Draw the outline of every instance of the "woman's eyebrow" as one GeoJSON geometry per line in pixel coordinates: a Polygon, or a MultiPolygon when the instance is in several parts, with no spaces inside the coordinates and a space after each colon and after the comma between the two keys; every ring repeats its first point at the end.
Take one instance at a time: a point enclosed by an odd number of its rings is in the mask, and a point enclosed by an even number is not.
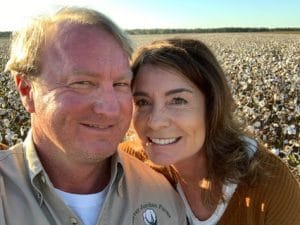
{"type": "Polygon", "coordinates": [[[167,96],[180,93],[184,92],[193,93],[190,89],[184,88],[176,88],[178,89],[174,89],[167,91],[165,95],[167,96]]]}
{"type": "MultiPolygon", "coordinates": [[[[165,96],[167,96],[176,94],[184,92],[193,93],[190,89],[184,88],[175,88],[177,89],[173,89],[166,92],[165,96]]],[[[135,97],[140,96],[144,96],[144,97],[148,96],[148,94],[142,91],[135,91],[137,92],[133,92],[133,96],[135,97]]]]}
{"type": "Polygon", "coordinates": [[[135,91],[137,92],[133,92],[133,95],[134,97],[139,96],[145,96],[143,97],[148,96],[145,92],[139,91],[135,91]]]}

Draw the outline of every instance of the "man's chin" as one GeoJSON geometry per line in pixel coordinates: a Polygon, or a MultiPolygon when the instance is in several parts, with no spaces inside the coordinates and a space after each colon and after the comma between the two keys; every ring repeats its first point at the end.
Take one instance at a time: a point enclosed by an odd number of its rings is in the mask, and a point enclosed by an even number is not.
{"type": "Polygon", "coordinates": [[[113,144],[108,142],[102,141],[101,142],[91,143],[87,144],[85,150],[85,151],[97,154],[113,155],[117,150],[117,148],[118,144],[113,144]]]}

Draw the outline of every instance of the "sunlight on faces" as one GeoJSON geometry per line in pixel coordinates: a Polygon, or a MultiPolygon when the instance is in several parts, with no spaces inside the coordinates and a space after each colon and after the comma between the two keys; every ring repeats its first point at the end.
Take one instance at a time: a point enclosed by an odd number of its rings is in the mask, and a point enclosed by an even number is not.
{"type": "Polygon", "coordinates": [[[14,57],[15,57],[17,61],[22,61],[26,58],[24,57],[28,54],[24,51],[21,41],[19,41],[18,44],[14,45],[13,44],[13,49],[11,50],[15,53],[14,57]]]}
{"type": "MultiPolygon", "coordinates": [[[[12,69],[10,65],[17,63],[22,66],[21,72],[25,72],[26,75],[33,75],[37,72],[38,66],[36,61],[38,61],[37,58],[39,58],[40,38],[35,38],[41,34],[41,29],[34,30],[32,29],[31,25],[39,22],[35,21],[28,21],[24,27],[17,33],[12,35],[11,57],[6,66],[6,68],[12,69]],[[27,26],[31,27],[27,30],[27,26]]],[[[39,25],[36,26],[39,27],[39,25]]]]}
{"type": "Polygon", "coordinates": [[[33,61],[34,56],[31,54],[34,54],[36,49],[34,48],[36,47],[24,48],[22,41],[23,43],[22,36],[21,38],[19,37],[15,44],[10,47],[12,47],[11,52],[13,52],[13,55],[11,55],[11,60],[7,63],[10,64],[10,61],[14,61],[13,60],[20,63],[28,62],[28,64],[32,63],[33,61]]]}
{"type": "Polygon", "coordinates": [[[174,164],[191,158],[198,154],[203,145],[205,137],[205,99],[203,94],[191,82],[186,79],[179,73],[173,70],[151,65],[143,65],[139,70],[133,87],[133,91],[135,106],[133,121],[135,128],[144,147],[149,154],[149,158],[157,164],[165,165],[174,164]]]}
{"type": "Polygon", "coordinates": [[[41,77],[47,86],[41,86],[35,96],[36,111],[33,116],[35,121],[33,125],[35,137],[35,142],[40,144],[46,149],[59,149],[65,153],[65,160],[73,160],[85,162],[96,162],[110,156],[116,151],[118,143],[122,140],[129,126],[132,111],[130,83],[131,77],[128,58],[125,52],[110,34],[95,27],[81,26],[69,26],[68,41],[64,42],[63,36],[58,36],[55,44],[45,50],[43,56],[43,69],[41,77]],[[45,142],[43,135],[50,139],[45,142]]]}

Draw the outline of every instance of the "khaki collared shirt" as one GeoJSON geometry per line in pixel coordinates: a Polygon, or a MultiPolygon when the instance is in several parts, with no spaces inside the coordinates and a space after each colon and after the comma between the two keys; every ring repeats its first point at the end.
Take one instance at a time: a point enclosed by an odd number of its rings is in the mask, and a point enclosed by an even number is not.
{"type": "MultiPolygon", "coordinates": [[[[24,143],[18,144],[8,150],[4,150],[0,151],[0,225],[80,225],[83,223],[78,218],[56,193],[52,184],[38,157],[29,132],[29,134],[24,143]]],[[[113,157],[112,161],[111,180],[109,184],[108,191],[101,213],[98,218],[97,225],[186,225],[186,220],[184,208],[177,194],[169,184],[165,178],[148,167],[138,160],[121,151],[113,157]]]]}

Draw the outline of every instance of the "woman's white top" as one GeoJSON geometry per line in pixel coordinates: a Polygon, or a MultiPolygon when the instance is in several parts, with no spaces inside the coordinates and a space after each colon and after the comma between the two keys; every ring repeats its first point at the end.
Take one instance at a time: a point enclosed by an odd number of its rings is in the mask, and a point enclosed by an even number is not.
{"type": "Polygon", "coordinates": [[[55,189],[57,194],[61,197],[65,203],[82,221],[84,225],[96,225],[97,221],[98,218],[102,208],[104,200],[106,196],[108,188],[106,188],[102,191],[94,194],[75,194],[62,191],[58,189],[55,189]]]}
{"type": "Polygon", "coordinates": [[[196,217],[192,211],[183,191],[180,184],[178,182],[177,186],[177,190],[183,201],[186,209],[186,212],[190,225],[213,225],[217,224],[217,223],[223,214],[227,206],[229,201],[235,190],[237,186],[237,184],[232,184],[224,185],[223,188],[224,198],[225,202],[220,202],[217,207],[213,214],[206,220],[201,221],[196,217]]]}
{"type": "MultiPolygon", "coordinates": [[[[230,183],[223,186],[224,201],[221,201],[218,205],[213,214],[206,220],[201,221],[196,217],[192,211],[184,193],[180,184],[179,182],[177,185],[177,190],[183,201],[186,209],[186,212],[189,222],[190,225],[216,225],[225,211],[230,200],[236,189],[237,185],[237,184],[230,183]]],[[[247,143],[247,150],[250,158],[253,157],[253,156],[257,149],[257,142],[254,140],[245,136],[241,137],[241,139],[247,143]]]]}

